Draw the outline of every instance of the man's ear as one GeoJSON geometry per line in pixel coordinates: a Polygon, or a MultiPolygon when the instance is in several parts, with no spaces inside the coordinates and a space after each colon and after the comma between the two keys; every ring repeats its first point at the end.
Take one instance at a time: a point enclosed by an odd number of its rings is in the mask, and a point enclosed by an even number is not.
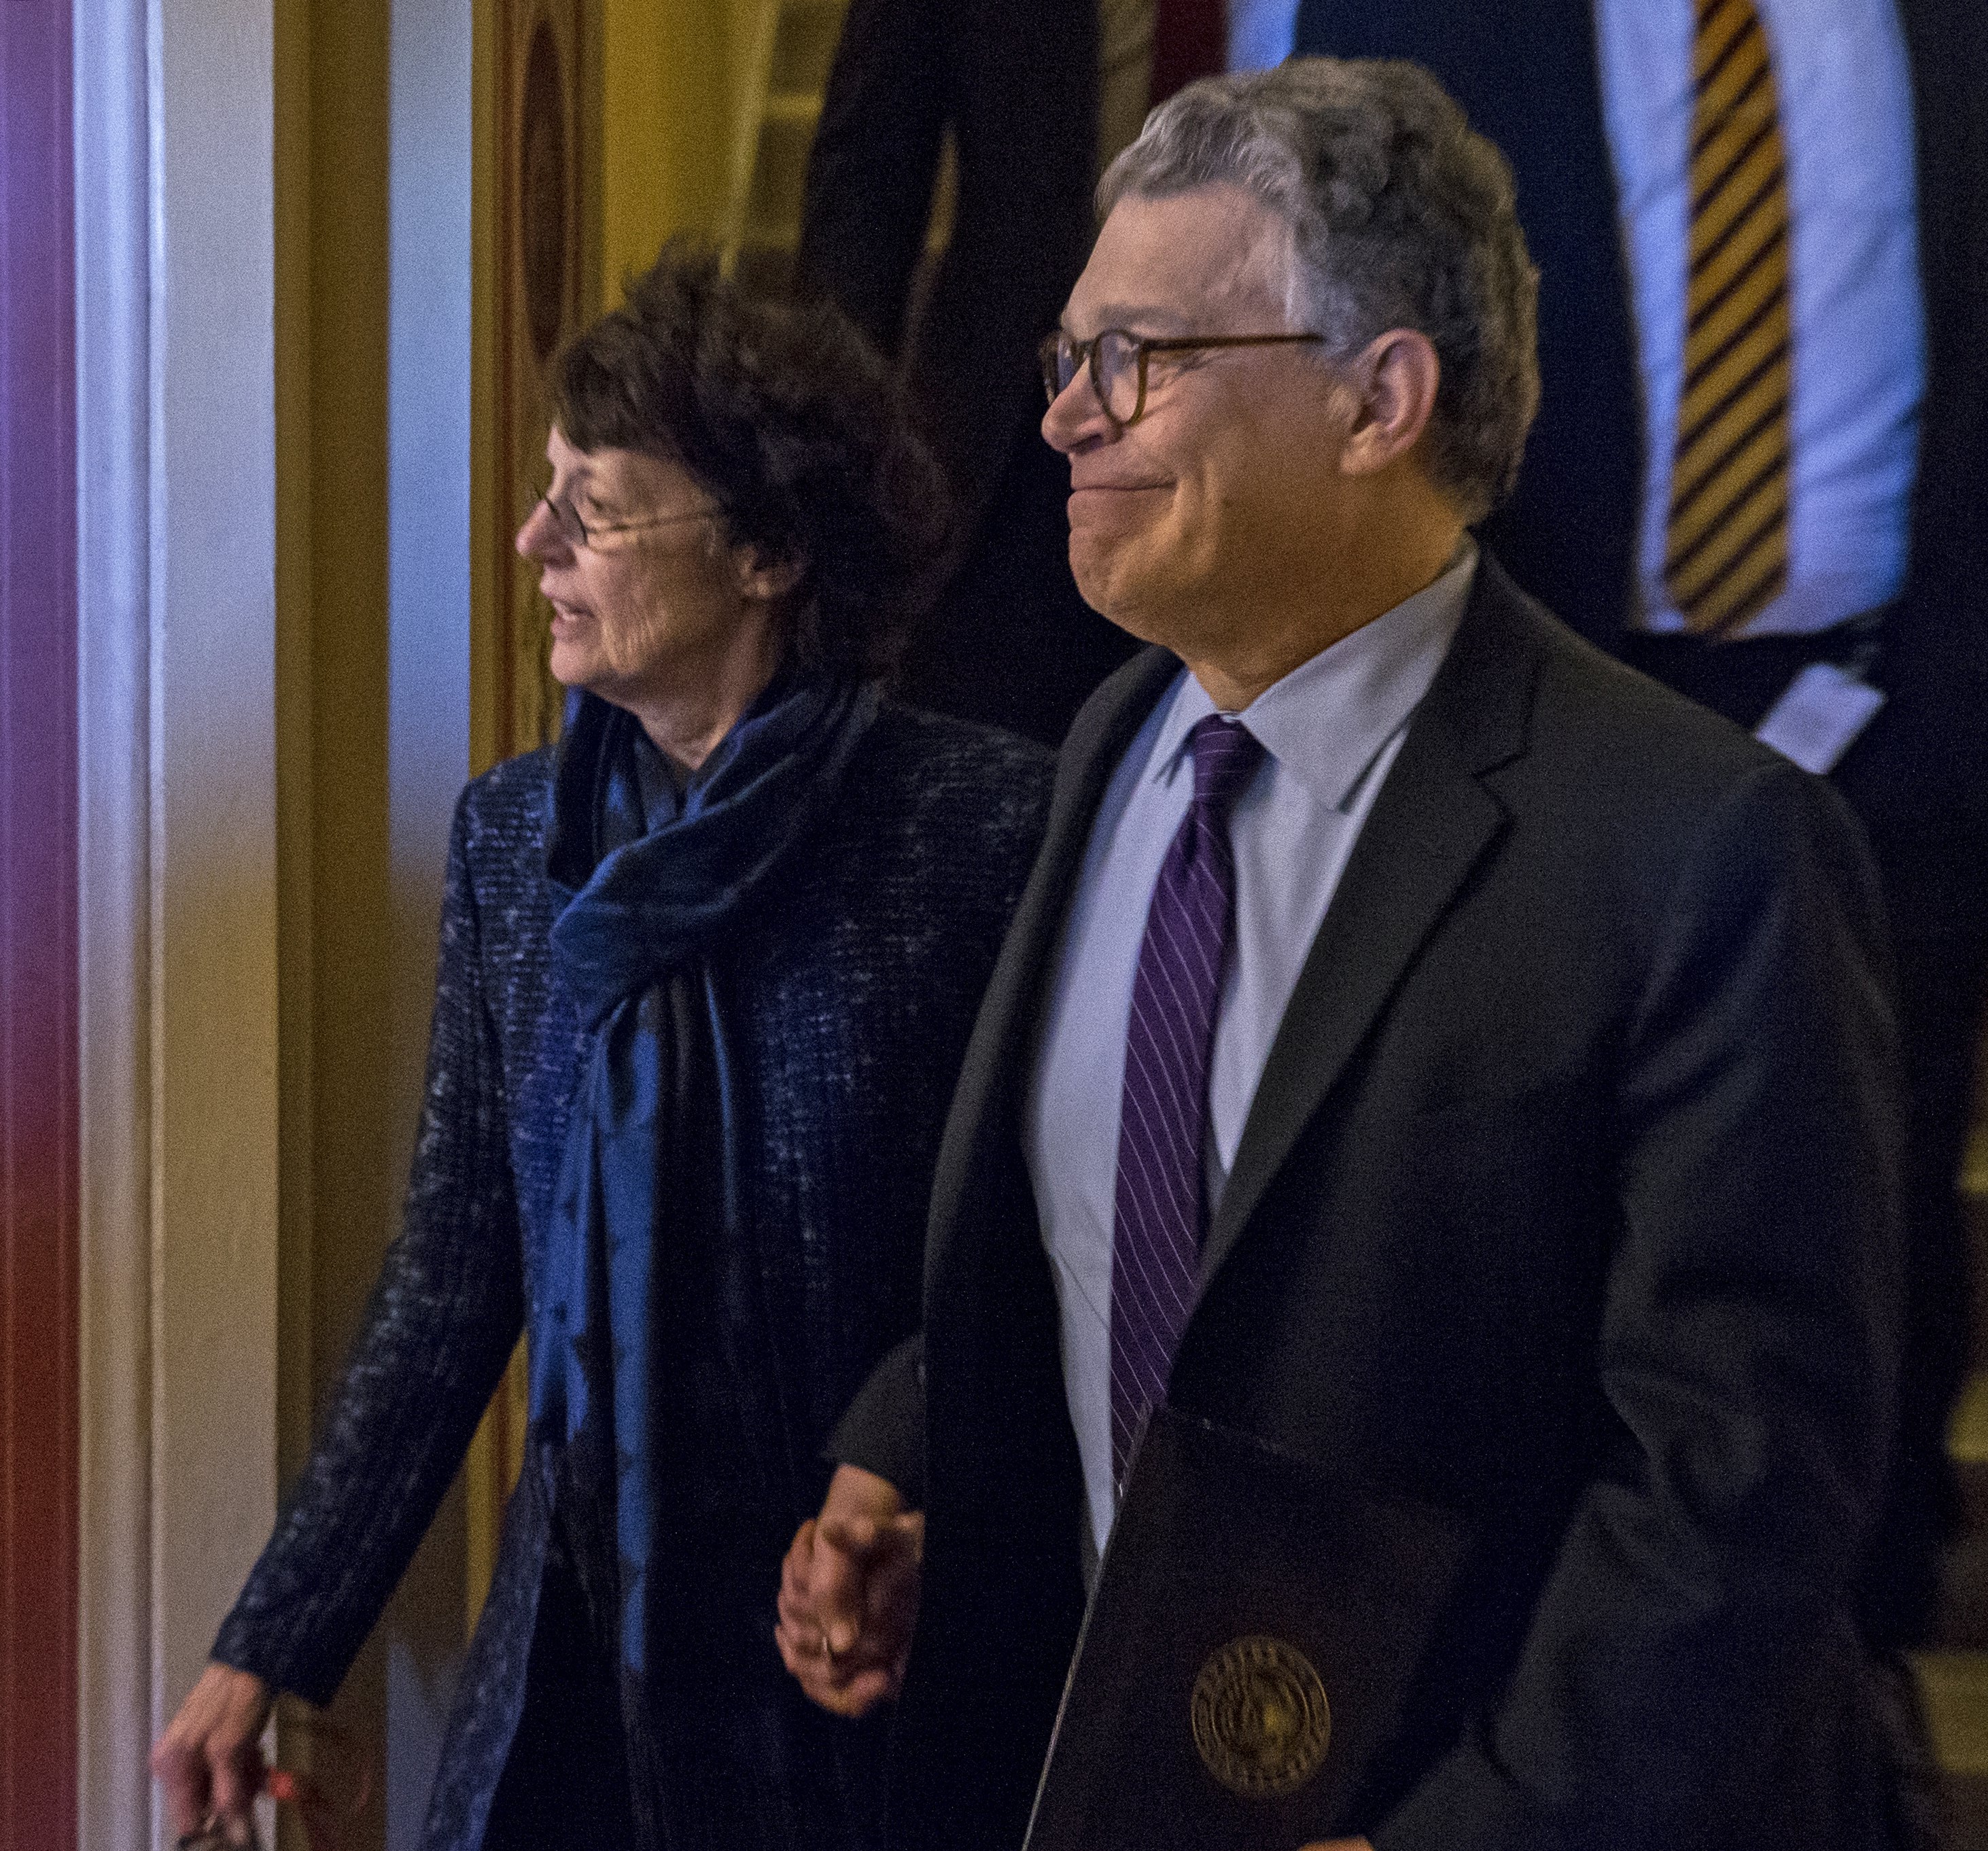
{"type": "Polygon", "coordinates": [[[797,585],[804,569],[799,561],[767,562],[756,548],[742,544],[732,549],[732,563],[742,596],[749,601],[773,603],[787,595],[797,585]]]}
{"type": "Polygon", "coordinates": [[[1432,342],[1418,331],[1397,329],[1378,336],[1361,354],[1351,369],[1359,401],[1343,452],[1342,465],[1347,474],[1375,475],[1413,449],[1432,415],[1440,378],[1440,361],[1432,342]]]}

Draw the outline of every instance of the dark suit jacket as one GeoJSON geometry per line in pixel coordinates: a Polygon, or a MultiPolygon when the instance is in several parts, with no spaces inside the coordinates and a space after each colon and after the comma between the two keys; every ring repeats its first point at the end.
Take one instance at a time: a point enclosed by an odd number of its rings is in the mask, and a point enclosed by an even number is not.
{"type": "MultiPolygon", "coordinates": [[[[1912,1090],[1907,1215],[1911,1234],[1905,1392],[1895,1480],[1868,1565],[1860,1616],[1873,1635],[1893,1643],[1923,1640],[1933,1623],[1943,1538],[1959,1514],[1945,1434],[1970,1352],[1968,1242],[1953,1187],[1970,1115],[1988,950],[1988,10],[1975,0],[1898,0],[1915,110],[1920,277],[1928,340],[1926,384],[1906,587],[1886,618],[1874,678],[1889,699],[1831,776],[1870,831],[1898,953],[1905,1065],[1912,1090]]],[[[1539,330],[1543,400],[1516,492],[1483,530],[1520,581],[1604,648],[1621,645],[1639,506],[1642,442],[1624,254],[1603,117],[1591,0],[1300,0],[1295,41],[1301,51],[1412,57],[1430,66],[1513,161],[1520,215],[1541,274],[1539,330]]],[[[1735,672],[1713,658],[1701,665],[1711,685],[1735,672]]]]}
{"type": "Polygon", "coordinates": [[[901,688],[915,703],[1057,743],[1088,692],[1132,651],[1130,641],[1083,603],[1067,563],[1067,468],[1038,435],[1044,403],[1035,348],[1055,323],[1090,248],[1097,128],[1097,20],[1095,0],[852,0],[808,164],[799,266],[801,286],[832,299],[903,364],[962,506],[957,538],[934,609],[913,638],[901,668],[901,688]],[[950,242],[933,273],[921,263],[944,133],[950,128],[956,155],[957,190],[950,242]]]}
{"type": "MultiPolygon", "coordinates": [[[[1543,400],[1516,493],[1485,531],[1521,584],[1604,648],[1619,640],[1628,606],[1641,479],[1641,435],[1627,279],[1601,105],[1591,0],[1300,0],[1294,40],[1297,53],[1409,57],[1430,67],[1513,164],[1520,216],[1541,273],[1540,334],[1543,400]]],[[[1980,840],[1988,813],[1988,10],[1975,0],[1898,0],[1914,97],[1922,287],[1928,339],[1928,370],[1908,581],[1902,602],[1888,619],[1878,678],[1891,702],[1844,764],[1882,850],[1894,838],[1980,840]]]]}
{"type": "MultiPolygon", "coordinates": [[[[1174,1366],[1169,1399],[1376,1486],[1442,1505],[1473,1527],[1471,1564],[1361,1812],[1381,1851],[1517,1847],[1822,1847],[1884,1842],[1870,1819],[1876,1752],[1844,1593],[1879,1482],[1895,1372],[1897,1268],[1893,1037],[1874,884],[1857,829],[1828,787],[1572,638],[1486,561],[1466,618],[1365,827],[1283,1018],[1205,1248],[1205,1288],[1174,1366]]],[[[1065,746],[1046,839],[977,1023],[938,1162],[928,1250],[923,1371],[928,1536],[923,1612],[899,1711],[894,1814],[900,1843],[924,1847],[1017,1846],[1080,1611],[1078,1467],[1061,1377],[1055,1295],[1022,1153],[1019,1113],[1052,959],[1103,789],[1178,664],[1150,650],[1098,691],[1065,746]]],[[[889,1466],[893,1427],[888,1378],[844,1422],[842,1456],[889,1466]]]]}

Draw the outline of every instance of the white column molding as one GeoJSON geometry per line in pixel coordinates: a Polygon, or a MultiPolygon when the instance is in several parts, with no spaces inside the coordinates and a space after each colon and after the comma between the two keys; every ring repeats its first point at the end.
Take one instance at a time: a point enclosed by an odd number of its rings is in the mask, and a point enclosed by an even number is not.
{"type": "Polygon", "coordinates": [[[79,1843],[106,1851],[134,1851],[151,1841],[146,1755],[152,1720],[150,1491],[150,885],[148,821],[150,702],[148,82],[146,0],[108,0],[74,8],[79,613],[81,1484],[79,1488],[79,1843]]]}

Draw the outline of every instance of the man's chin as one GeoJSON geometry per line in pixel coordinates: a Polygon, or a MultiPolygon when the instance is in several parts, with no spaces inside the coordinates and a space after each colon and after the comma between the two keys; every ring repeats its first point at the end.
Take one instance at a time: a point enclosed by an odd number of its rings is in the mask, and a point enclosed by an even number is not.
{"type": "Polygon", "coordinates": [[[1165,624],[1149,607],[1134,600],[1120,599],[1093,606],[1111,623],[1140,642],[1172,646],[1165,624]]]}
{"type": "Polygon", "coordinates": [[[1107,621],[1141,641],[1155,641],[1142,625],[1139,614],[1139,602],[1125,581],[1127,575],[1114,569],[1118,562],[1116,554],[1088,543],[1073,530],[1069,548],[1069,560],[1073,580],[1084,601],[1107,621]]]}

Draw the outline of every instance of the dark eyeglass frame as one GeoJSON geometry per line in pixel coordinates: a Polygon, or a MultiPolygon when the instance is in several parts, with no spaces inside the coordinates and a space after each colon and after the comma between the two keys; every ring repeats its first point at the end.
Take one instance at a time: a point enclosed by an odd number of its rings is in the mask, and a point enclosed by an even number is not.
{"type": "Polygon", "coordinates": [[[636,531],[715,515],[718,511],[715,506],[612,523],[588,523],[569,499],[553,497],[549,486],[539,494],[537,504],[546,508],[556,530],[569,546],[594,550],[597,540],[607,536],[636,531]]]}
{"type": "Polygon", "coordinates": [[[1326,337],[1314,332],[1293,332],[1187,337],[1141,337],[1123,328],[1106,328],[1088,340],[1080,340],[1060,329],[1045,337],[1037,349],[1045,391],[1052,404],[1075,378],[1080,367],[1087,371],[1094,396],[1115,432],[1121,432],[1138,421],[1146,408],[1148,360],[1152,354],[1323,342],[1326,337]],[[1113,336],[1129,343],[1136,364],[1137,391],[1134,407],[1130,416],[1121,419],[1112,412],[1106,397],[1099,351],[1101,343],[1113,336]],[[1066,350],[1071,362],[1067,376],[1062,367],[1066,350]]]}

